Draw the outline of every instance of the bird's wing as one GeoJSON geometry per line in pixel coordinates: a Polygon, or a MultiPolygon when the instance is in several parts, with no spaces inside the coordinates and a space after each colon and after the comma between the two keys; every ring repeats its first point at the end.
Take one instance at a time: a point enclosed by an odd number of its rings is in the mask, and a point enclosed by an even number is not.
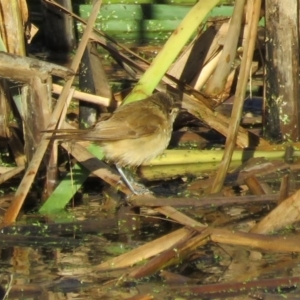
{"type": "Polygon", "coordinates": [[[151,115],[142,115],[138,116],[134,119],[129,117],[123,119],[123,122],[119,119],[120,122],[113,122],[115,121],[113,117],[106,121],[100,122],[90,131],[84,136],[86,140],[104,141],[109,140],[131,139],[140,138],[138,137],[148,136],[157,132],[162,124],[163,120],[160,116],[149,114],[151,115]]]}

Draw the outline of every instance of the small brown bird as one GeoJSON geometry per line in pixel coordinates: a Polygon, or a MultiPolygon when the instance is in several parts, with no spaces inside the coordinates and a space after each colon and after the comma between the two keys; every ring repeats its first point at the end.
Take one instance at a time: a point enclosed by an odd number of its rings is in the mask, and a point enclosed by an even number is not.
{"type": "Polygon", "coordinates": [[[170,140],[173,128],[173,123],[179,111],[180,105],[175,101],[171,95],[162,92],[158,92],[143,100],[123,105],[116,109],[109,119],[97,122],[94,127],[84,130],[55,130],[49,132],[61,133],[50,138],[53,139],[84,140],[93,141],[97,141],[103,149],[107,160],[114,163],[119,167],[130,166],[138,166],[156,157],[164,151],[168,145],[170,140]]]}

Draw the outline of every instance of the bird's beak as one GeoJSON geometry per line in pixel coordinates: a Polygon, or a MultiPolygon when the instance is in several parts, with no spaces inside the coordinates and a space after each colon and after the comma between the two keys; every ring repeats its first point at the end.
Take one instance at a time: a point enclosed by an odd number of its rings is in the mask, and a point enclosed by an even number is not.
{"type": "Polygon", "coordinates": [[[182,106],[182,102],[176,102],[175,107],[178,108],[180,114],[182,112],[187,112],[187,109],[183,108],[182,106]]]}
{"type": "Polygon", "coordinates": [[[182,108],[182,102],[178,101],[176,101],[175,103],[174,101],[174,106],[173,104],[174,108],[178,108],[180,111],[182,108]]]}

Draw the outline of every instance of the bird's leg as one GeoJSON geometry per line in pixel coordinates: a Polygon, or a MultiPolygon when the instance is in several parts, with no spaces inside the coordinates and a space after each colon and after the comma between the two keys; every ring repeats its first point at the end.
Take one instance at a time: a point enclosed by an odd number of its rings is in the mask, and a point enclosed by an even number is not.
{"type": "Polygon", "coordinates": [[[149,193],[153,193],[143,185],[139,183],[136,183],[130,174],[129,175],[127,171],[125,175],[125,171],[123,168],[116,164],[116,167],[120,175],[125,183],[131,191],[133,194],[140,195],[149,193]]]}

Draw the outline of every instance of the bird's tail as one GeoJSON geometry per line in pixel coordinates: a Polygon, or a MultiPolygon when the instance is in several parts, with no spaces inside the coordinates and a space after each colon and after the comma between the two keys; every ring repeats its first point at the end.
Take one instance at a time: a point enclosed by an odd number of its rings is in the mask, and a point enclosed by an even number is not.
{"type": "Polygon", "coordinates": [[[41,131],[42,133],[46,133],[53,134],[48,136],[47,135],[47,139],[54,140],[87,140],[86,137],[87,130],[73,129],[58,129],[54,130],[49,130],[41,131]]]}

